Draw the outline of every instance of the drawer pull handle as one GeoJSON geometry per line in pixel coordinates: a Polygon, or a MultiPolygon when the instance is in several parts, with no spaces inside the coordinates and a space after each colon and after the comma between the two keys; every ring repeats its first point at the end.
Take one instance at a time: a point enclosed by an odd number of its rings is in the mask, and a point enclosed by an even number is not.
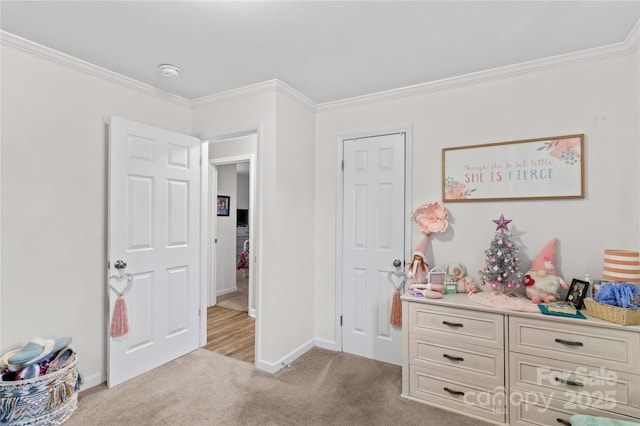
{"type": "Polygon", "coordinates": [[[581,342],[573,341],[569,341],[561,339],[556,338],[555,341],[555,342],[570,346],[583,346],[583,343],[581,342]]]}
{"type": "Polygon", "coordinates": [[[454,395],[458,395],[463,396],[465,395],[465,393],[461,391],[458,391],[452,390],[446,387],[442,388],[449,393],[454,395]]]}
{"type": "Polygon", "coordinates": [[[455,356],[452,356],[447,354],[443,354],[443,358],[444,357],[452,361],[464,361],[464,358],[455,356]]]}
{"type": "Polygon", "coordinates": [[[559,382],[560,383],[572,386],[584,386],[584,384],[582,383],[577,382],[560,378],[556,377],[555,376],[555,381],[559,382]]]}
{"type": "Polygon", "coordinates": [[[568,421],[558,418],[556,419],[557,423],[559,423],[566,426],[571,426],[571,423],[568,421]]]}
{"type": "Polygon", "coordinates": [[[442,321],[443,324],[452,327],[463,327],[463,324],[459,323],[454,323],[447,321],[442,321]]]}

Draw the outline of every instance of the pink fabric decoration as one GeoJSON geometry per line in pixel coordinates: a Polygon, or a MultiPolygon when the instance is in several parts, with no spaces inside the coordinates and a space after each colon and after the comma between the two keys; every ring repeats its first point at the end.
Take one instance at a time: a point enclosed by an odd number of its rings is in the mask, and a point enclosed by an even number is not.
{"type": "Polygon", "coordinates": [[[125,299],[123,295],[118,295],[115,303],[114,308],[111,324],[111,328],[110,333],[111,337],[117,337],[122,336],[127,334],[129,330],[128,324],[128,320],[127,307],[125,299]]]}
{"type": "Polygon", "coordinates": [[[468,293],[471,300],[480,304],[502,310],[533,312],[540,312],[536,304],[535,304],[528,299],[523,297],[517,297],[509,296],[501,292],[496,291],[494,292],[482,292],[468,293]]]}
{"type": "Polygon", "coordinates": [[[419,229],[427,234],[443,232],[448,228],[448,213],[445,207],[439,202],[431,202],[423,205],[416,210],[413,215],[413,218],[419,229]]]}

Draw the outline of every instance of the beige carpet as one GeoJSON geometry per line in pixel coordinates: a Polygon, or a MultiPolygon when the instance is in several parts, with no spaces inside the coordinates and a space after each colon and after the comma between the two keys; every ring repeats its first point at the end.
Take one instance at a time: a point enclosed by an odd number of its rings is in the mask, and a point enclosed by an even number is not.
{"type": "Polygon", "coordinates": [[[248,271],[246,277],[244,277],[243,271],[237,271],[236,276],[236,281],[237,291],[223,295],[217,297],[217,301],[216,305],[226,308],[248,312],[248,271]]]}
{"type": "Polygon", "coordinates": [[[401,398],[401,367],[350,355],[314,348],[275,376],[255,370],[252,365],[205,350],[200,349],[141,376],[110,389],[100,386],[80,394],[78,408],[67,424],[71,426],[110,425],[437,425],[476,426],[489,424],[401,398]]]}

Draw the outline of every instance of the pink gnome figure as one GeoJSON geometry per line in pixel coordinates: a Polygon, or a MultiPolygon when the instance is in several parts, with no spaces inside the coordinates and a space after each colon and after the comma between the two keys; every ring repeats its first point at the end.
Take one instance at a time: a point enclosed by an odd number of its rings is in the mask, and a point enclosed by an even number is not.
{"type": "Polygon", "coordinates": [[[553,238],[541,251],[534,260],[530,270],[525,274],[525,292],[527,297],[535,303],[548,303],[556,300],[559,296],[560,287],[568,289],[568,285],[558,274],[555,267],[556,257],[556,245],[557,239],[553,238]]]}
{"type": "Polygon", "coordinates": [[[427,282],[429,266],[425,259],[426,257],[426,251],[429,238],[427,234],[417,247],[412,259],[409,264],[408,278],[409,288],[413,292],[418,293],[425,297],[434,299],[443,298],[444,286],[440,284],[432,284],[427,282]]]}
{"type": "Polygon", "coordinates": [[[444,286],[440,284],[427,283],[427,278],[429,269],[429,265],[426,261],[426,252],[430,234],[436,232],[442,232],[446,230],[448,225],[448,213],[442,204],[438,202],[424,204],[416,210],[413,217],[419,229],[426,234],[414,252],[413,257],[409,264],[408,281],[410,290],[428,298],[443,298],[444,286]]]}

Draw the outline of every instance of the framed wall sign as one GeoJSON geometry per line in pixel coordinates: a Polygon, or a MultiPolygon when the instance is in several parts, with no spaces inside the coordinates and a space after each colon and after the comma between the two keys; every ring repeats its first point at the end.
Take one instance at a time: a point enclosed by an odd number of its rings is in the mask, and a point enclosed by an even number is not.
{"type": "Polygon", "coordinates": [[[458,202],[504,200],[584,198],[584,134],[571,135],[448,148],[442,149],[442,201],[447,202],[458,202]]]}

